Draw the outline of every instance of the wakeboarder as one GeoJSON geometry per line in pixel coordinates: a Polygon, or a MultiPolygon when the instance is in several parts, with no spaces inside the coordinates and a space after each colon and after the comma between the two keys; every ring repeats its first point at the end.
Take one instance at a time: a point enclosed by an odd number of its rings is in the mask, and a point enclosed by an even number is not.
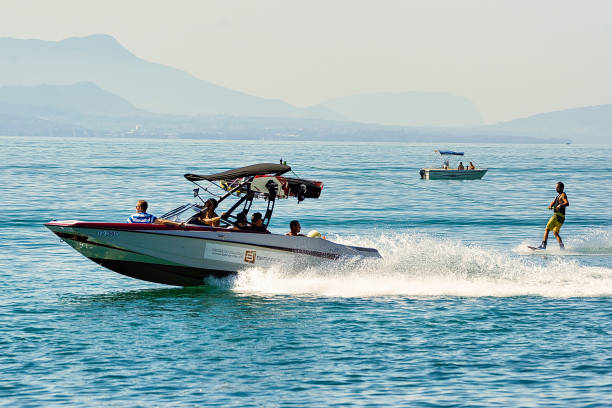
{"type": "Polygon", "coordinates": [[[558,194],[554,200],[549,204],[548,209],[554,210],[554,213],[546,225],[543,240],[539,247],[529,247],[532,249],[544,250],[546,249],[549,232],[552,231],[559,244],[561,250],[565,248],[561,237],[559,234],[561,228],[565,220],[565,208],[570,205],[566,194],[564,191],[564,185],[561,181],[556,184],[556,191],[558,194]]]}

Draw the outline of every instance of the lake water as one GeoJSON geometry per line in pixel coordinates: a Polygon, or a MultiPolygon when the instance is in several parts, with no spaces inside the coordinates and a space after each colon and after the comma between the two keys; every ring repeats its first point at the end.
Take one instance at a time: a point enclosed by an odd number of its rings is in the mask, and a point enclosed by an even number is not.
{"type": "Polygon", "coordinates": [[[612,399],[612,146],[567,145],[314,143],[303,142],[38,138],[0,137],[0,270],[0,405],[9,406],[465,406],[609,406],[612,399]],[[146,199],[155,216],[192,200],[192,185],[181,176],[185,173],[209,173],[259,162],[277,162],[282,156],[300,177],[322,180],[325,184],[320,200],[278,201],[270,230],[284,234],[291,219],[300,219],[304,232],[315,228],[334,241],[378,248],[384,259],[373,264],[290,270],[281,265],[268,269],[248,268],[232,279],[210,281],[198,288],[175,288],[138,281],[111,272],[85,259],[42,226],[52,218],[123,222],[132,212],[137,199],[146,199]],[[467,151],[467,159],[490,169],[481,181],[425,181],[419,179],[418,168],[439,162],[432,152],[437,148],[467,151]],[[557,180],[565,183],[570,205],[562,232],[568,250],[560,252],[551,234],[547,255],[532,254],[525,245],[539,245],[557,180]]]}

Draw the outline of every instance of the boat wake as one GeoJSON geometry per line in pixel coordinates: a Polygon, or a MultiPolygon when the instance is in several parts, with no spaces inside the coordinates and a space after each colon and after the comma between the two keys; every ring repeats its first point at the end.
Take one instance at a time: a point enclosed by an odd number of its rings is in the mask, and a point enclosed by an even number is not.
{"type": "Polygon", "coordinates": [[[548,241],[548,247],[546,251],[533,251],[528,249],[526,245],[533,245],[533,242],[524,242],[513,249],[513,252],[523,255],[543,255],[566,256],[612,256],[612,232],[594,229],[577,236],[571,237],[565,240],[565,250],[560,250],[555,239],[551,234],[548,241]]]}
{"type": "MultiPolygon", "coordinates": [[[[326,297],[370,297],[393,296],[436,297],[446,296],[477,297],[540,296],[555,298],[612,296],[612,267],[586,266],[572,258],[558,257],[519,257],[511,251],[503,252],[499,250],[464,244],[458,241],[438,239],[424,234],[384,234],[370,238],[345,237],[333,240],[345,244],[379,248],[383,260],[350,261],[299,270],[289,270],[280,266],[268,268],[252,268],[242,271],[235,277],[209,281],[210,284],[244,294],[321,296],[326,297]]],[[[610,249],[610,240],[603,241],[601,237],[568,243],[568,249],[586,252],[591,248],[610,249]]]]}

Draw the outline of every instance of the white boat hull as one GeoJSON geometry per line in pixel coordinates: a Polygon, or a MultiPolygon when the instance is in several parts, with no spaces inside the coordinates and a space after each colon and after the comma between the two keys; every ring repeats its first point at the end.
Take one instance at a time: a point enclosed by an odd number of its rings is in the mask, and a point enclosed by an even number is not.
{"type": "Polygon", "coordinates": [[[442,179],[467,180],[481,179],[485,174],[489,170],[487,169],[461,170],[453,169],[431,168],[425,168],[420,171],[421,177],[423,179],[431,180],[442,179]]]}
{"type": "Polygon", "coordinates": [[[294,267],[319,264],[342,258],[380,258],[378,250],[341,245],[324,239],[249,232],[207,227],[189,226],[184,229],[177,227],[153,224],[90,223],[77,221],[54,221],[44,225],[83,255],[106,268],[131,277],[152,282],[180,286],[202,285],[207,277],[225,277],[251,266],[267,267],[276,264],[288,265],[294,267]]]}

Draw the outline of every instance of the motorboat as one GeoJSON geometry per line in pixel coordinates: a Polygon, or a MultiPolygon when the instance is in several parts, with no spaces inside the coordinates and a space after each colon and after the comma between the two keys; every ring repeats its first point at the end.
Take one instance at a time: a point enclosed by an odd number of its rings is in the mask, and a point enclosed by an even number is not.
{"type": "Polygon", "coordinates": [[[192,191],[196,202],[182,205],[164,214],[160,218],[178,223],[173,225],[125,223],[91,222],[73,220],[48,222],[44,225],[82,255],[104,267],[130,277],[156,283],[179,286],[194,286],[203,285],[208,277],[226,277],[249,267],[267,267],[277,264],[296,268],[355,258],[359,260],[382,257],[376,249],[344,245],[325,239],[269,233],[267,230],[277,199],[294,198],[300,201],[319,198],[323,187],[323,182],[282,176],[292,169],[284,164],[262,163],[208,175],[184,174],[185,178],[198,186],[192,191]],[[229,199],[236,200],[221,216],[219,227],[196,224],[205,202],[199,191],[214,195],[220,204],[229,199]],[[239,213],[248,214],[254,199],[263,199],[268,203],[263,220],[265,228],[257,230],[250,223],[246,226],[238,223],[239,213]]]}
{"type": "Polygon", "coordinates": [[[440,168],[424,168],[419,171],[421,179],[432,180],[442,179],[467,180],[481,179],[489,169],[486,168],[480,168],[476,167],[471,169],[465,164],[463,169],[457,163],[451,163],[451,158],[458,156],[464,156],[464,152],[458,152],[447,150],[436,150],[433,152],[440,155],[444,160],[440,168]]]}

